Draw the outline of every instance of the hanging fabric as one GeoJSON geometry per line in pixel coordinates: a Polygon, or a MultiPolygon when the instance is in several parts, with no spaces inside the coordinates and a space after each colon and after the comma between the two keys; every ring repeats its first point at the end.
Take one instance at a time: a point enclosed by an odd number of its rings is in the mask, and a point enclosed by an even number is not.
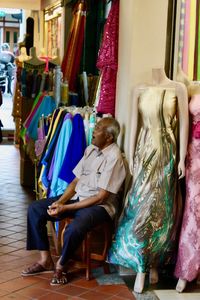
{"type": "Polygon", "coordinates": [[[118,43],[119,21],[119,0],[113,0],[112,4],[105,26],[102,43],[100,48],[97,62],[97,66],[101,72],[101,79],[100,96],[97,111],[101,113],[109,113],[114,116],[115,114],[115,107],[116,87],[116,83],[118,64],[118,43]]]}
{"type": "Polygon", "coordinates": [[[73,14],[74,14],[71,26],[68,42],[66,52],[64,56],[64,58],[62,62],[62,68],[63,76],[64,80],[68,81],[69,86],[69,90],[75,92],[76,90],[76,86],[77,76],[80,65],[82,51],[83,47],[84,35],[85,31],[86,13],[86,7],[85,2],[84,0],[80,0],[75,7],[74,10],[73,14]]]}

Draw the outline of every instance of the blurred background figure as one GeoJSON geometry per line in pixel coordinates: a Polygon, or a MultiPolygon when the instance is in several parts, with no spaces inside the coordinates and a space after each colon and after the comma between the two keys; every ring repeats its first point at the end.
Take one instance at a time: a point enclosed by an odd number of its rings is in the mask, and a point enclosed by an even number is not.
{"type": "Polygon", "coordinates": [[[10,47],[8,43],[3,43],[0,48],[0,89],[3,94],[6,91],[10,94],[12,95],[11,83],[14,78],[15,74],[15,63],[14,65],[15,58],[14,54],[10,51],[10,47]]]}

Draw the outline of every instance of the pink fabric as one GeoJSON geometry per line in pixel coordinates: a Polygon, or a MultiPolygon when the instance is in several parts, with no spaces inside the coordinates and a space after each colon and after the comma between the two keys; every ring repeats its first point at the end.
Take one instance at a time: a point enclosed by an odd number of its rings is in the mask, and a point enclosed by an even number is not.
{"type": "Polygon", "coordinates": [[[186,0],[185,11],[185,16],[184,33],[183,50],[183,60],[182,67],[183,65],[183,70],[187,75],[188,73],[188,61],[189,43],[189,39],[190,21],[190,1],[192,0],[186,0]]]}
{"type": "Polygon", "coordinates": [[[191,132],[190,142],[188,148],[186,164],[186,199],[184,211],[181,231],[179,243],[178,256],[175,271],[175,276],[178,278],[184,279],[188,281],[191,281],[197,278],[200,270],[200,142],[199,138],[200,116],[200,95],[195,95],[191,100],[189,104],[190,113],[192,114],[193,128],[191,132]]]}
{"type": "Polygon", "coordinates": [[[200,121],[195,124],[193,124],[192,129],[193,137],[199,139],[200,139],[200,121]]]}
{"type": "Polygon", "coordinates": [[[99,102],[98,104],[97,111],[101,113],[109,113],[115,116],[115,105],[116,87],[116,83],[118,64],[118,42],[119,20],[119,0],[114,0],[105,25],[103,37],[101,47],[99,51],[99,54],[97,62],[97,67],[100,69],[102,77],[100,92],[99,102]]]}

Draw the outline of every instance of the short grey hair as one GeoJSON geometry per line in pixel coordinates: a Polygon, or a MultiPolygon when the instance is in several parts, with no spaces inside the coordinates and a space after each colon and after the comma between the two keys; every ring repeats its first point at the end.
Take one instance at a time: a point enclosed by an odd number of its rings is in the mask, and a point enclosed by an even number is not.
{"type": "Polygon", "coordinates": [[[106,118],[101,119],[105,121],[107,125],[106,127],[106,131],[113,136],[113,141],[116,142],[120,132],[120,125],[119,123],[115,118],[111,117],[104,117],[106,118]]]}

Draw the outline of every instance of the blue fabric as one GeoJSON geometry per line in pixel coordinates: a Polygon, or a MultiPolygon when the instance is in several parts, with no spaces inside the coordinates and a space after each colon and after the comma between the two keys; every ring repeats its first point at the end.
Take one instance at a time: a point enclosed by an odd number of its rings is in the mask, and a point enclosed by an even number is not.
{"type": "Polygon", "coordinates": [[[72,123],[73,129],[72,127],[72,132],[70,140],[67,149],[63,164],[59,174],[59,178],[65,181],[69,184],[75,177],[75,176],[72,171],[75,167],[82,157],[86,148],[86,139],[84,125],[83,119],[81,115],[80,114],[76,114],[73,118],[72,123]]]}
{"type": "MultiPolygon", "coordinates": [[[[46,133],[45,135],[47,135],[47,142],[46,140],[45,146],[42,153],[40,160],[38,164],[38,168],[39,174],[42,166],[42,161],[45,155],[48,148],[49,143],[51,134],[53,127],[52,125],[52,128],[50,125],[49,129],[51,128],[51,133],[49,130],[48,134],[48,136],[46,133]]],[[[51,122],[54,123],[58,115],[59,111],[59,109],[56,109],[53,114],[51,122]]]]}
{"type": "Polygon", "coordinates": [[[33,140],[37,140],[38,137],[37,134],[38,123],[40,118],[42,115],[47,116],[53,112],[55,110],[56,106],[55,100],[50,96],[44,96],[44,97],[40,105],[34,115],[32,119],[28,128],[27,129],[27,133],[33,140]]]}
{"type": "Polygon", "coordinates": [[[49,140],[49,144],[46,150],[46,152],[41,162],[42,165],[45,165],[42,176],[42,183],[47,190],[51,182],[48,179],[48,174],[51,162],[55,149],[56,145],[59,135],[62,125],[65,114],[64,111],[61,115],[55,131],[51,140],[50,142],[49,140]]]}
{"type": "Polygon", "coordinates": [[[62,194],[65,190],[67,186],[67,184],[65,181],[59,180],[58,175],[62,166],[70,139],[72,131],[72,120],[68,117],[63,123],[57,143],[55,151],[55,155],[53,160],[54,162],[52,170],[52,175],[50,189],[50,197],[53,197],[62,194]]]}

